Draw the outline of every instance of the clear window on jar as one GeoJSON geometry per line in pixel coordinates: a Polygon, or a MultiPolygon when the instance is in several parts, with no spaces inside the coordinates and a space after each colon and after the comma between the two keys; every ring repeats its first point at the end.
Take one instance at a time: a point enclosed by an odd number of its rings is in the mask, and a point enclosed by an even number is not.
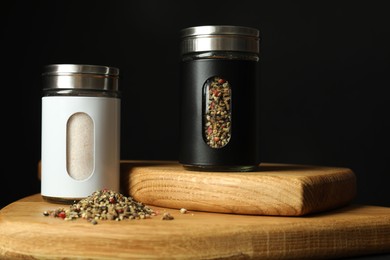
{"type": "Polygon", "coordinates": [[[203,87],[203,133],[203,138],[207,145],[213,148],[221,148],[225,146],[229,143],[231,136],[231,87],[229,82],[224,78],[217,75],[206,80],[203,87]]]}
{"type": "Polygon", "coordinates": [[[92,118],[87,114],[82,112],[78,112],[70,116],[67,123],[67,128],[66,147],[67,151],[66,164],[68,173],[73,179],[78,180],[84,180],[91,176],[93,172],[94,168],[94,151],[95,147],[94,140],[94,124],[92,118]]]}

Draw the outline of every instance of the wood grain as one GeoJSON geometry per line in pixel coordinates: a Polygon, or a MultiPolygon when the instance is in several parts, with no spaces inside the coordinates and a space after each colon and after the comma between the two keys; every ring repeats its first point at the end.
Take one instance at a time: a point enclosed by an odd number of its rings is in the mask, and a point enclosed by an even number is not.
{"type": "Polygon", "coordinates": [[[348,204],[356,197],[356,178],[354,173],[348,168],[266,163],[261,164],[257,172],[202,172],[185,170],[178,162],[157,162],[145,161],[141,162],[131,161],[121,161],[121,168],[122,184],[123,190],[138,200],[151,205],[178,209],[184,207],[193,210],[224,213],[289,216],[299,216],[333,209],[348,204]]]}
{"type": "Polygon", "coordinates": [[[335,210],[301,217],[286,217],[241,215],[190,211],[186,214],[181,214],[178,210],[155,207],[151,207],[159,211],[160,215],[145,220],[101,221],[95,226],[85,220],[65,221],[59,218],[44,217],[41,212],[63,206],[42,201],[40,193],[15,202],[3,208],[0,212],[0,259],[202,259],[328,259],[390,252],[390,208],[364,205],[352,205],[335,210]],[[176,219],[169,221],[160,219],[162,212],[170,212],[176,219]]]}

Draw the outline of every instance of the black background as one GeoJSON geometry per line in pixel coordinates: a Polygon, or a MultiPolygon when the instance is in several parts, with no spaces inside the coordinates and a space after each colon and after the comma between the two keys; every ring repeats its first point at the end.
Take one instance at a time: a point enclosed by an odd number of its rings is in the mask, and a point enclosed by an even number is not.
{"type": "Polygon", "coordinates": [[[390,18],[384,1],[228,1],[144,1],[14,1],[1,8],[1,61],[2,165],[0,195],[0,208],[22,197],[40,192],[40,183],[37,177],[37,164],[40,159],[41,103],[41,75],[44,65],[58,63],[70,63],[114,66],[120,68],[121,76],[120,87],[122,97],[121,159],[178,160],[179,50],[179,31],[188,26],[225,24],[257,27],[261,32],[261,135],[263,161],[268,162],[350,167],[357,176],[358,193],[355,203],[390,206],[389,137],[389,110],[390,18]]]}

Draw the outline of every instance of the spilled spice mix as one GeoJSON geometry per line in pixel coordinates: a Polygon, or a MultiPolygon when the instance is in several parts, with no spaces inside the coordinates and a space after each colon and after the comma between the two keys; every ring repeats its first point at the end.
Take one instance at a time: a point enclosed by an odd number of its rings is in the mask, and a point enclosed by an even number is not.
{"type": "Polygon", "coordinates": [[[62,208],[58,208],[55,210],[51,210],[43,212],[44,217],[45,216],[59,217],[65,220],[85,219],[93,224],[97,224],[97,220],[112,220],[119,221],[127,219],[131,220],[136,219],[146,219],[157,214],[150,208],[142,203],[135,200],[131,197],[127,197],[111,190],[104,189],[99,191],[96,191],[91,195],[71,205],[69,209],[62,208]]]}

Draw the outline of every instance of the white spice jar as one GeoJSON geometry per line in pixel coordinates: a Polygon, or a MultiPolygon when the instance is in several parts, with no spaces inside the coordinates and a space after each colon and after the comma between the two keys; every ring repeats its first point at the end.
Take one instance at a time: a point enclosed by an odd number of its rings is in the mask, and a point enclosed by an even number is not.
{"type": "Polygon", "coordinates": [[[118,89],[119,68],[93,65],[61,64],[53,64],[45,67],[43,74],[42,120],[41,167],[41,195],[48,202],[72,203],[90,195],[96,190],[107,189],[119,191],[120,169],[120,97],[118,89]]]}

